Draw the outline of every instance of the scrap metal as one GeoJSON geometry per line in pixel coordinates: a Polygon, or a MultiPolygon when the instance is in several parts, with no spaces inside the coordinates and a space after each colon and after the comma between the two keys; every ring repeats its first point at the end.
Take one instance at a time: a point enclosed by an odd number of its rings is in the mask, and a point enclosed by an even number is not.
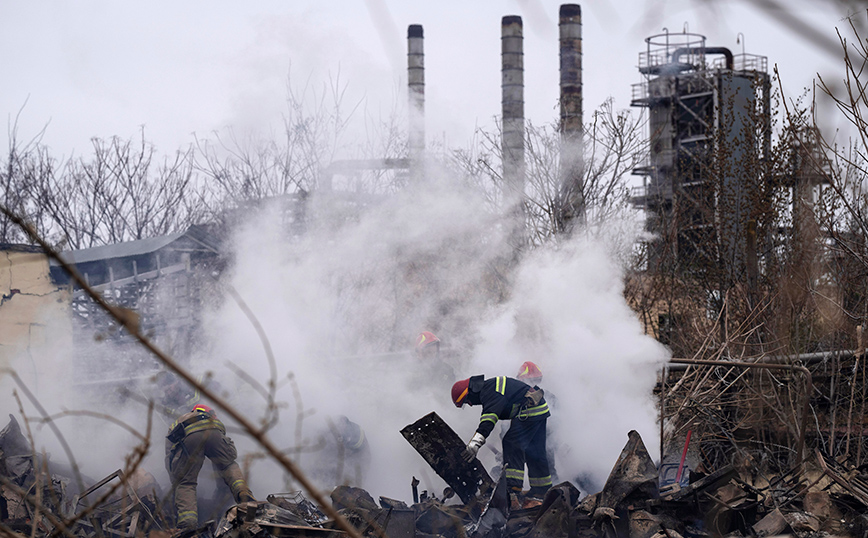
{"type": "Polygon", "coordinates": [[[433,411],[402,429],[401,433],[404,437],[432,468],[452,489],[466,505],[474,501],[477,494],[484,495],[492,488],[494,482],[476,457],[472,462],[466,462],[462,455],[465,449],[465,444],[457,434],[433,411]]]}

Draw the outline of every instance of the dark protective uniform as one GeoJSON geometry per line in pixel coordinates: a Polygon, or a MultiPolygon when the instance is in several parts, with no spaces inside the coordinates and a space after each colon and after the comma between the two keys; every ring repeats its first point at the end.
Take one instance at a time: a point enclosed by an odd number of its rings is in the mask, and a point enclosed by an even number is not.
{"type": "Polygon", "coordinates": [[[236,461],[237,451],[231,439],[225,435],[225,426],[210,413],[200,410],[195,410],[181,416],[170,428],[166,443],[166,467],[170,475],[174,492],[177,519],[176,524],[179,529],[189,529],[198,527],[197,486],[198,476],[206,457],[210,460],[221,477],[230,489],[237,503],[255,500],[236,461]]]}
{"type": "Polygon", "coordinates": [[[358,482],[362,483],[365,469],[370,462],[371,455],[369,444],[363,429],[357,424],[351,421],[346,416],[339,416],[337,420],[337,426],[339,433],[340,439],[346,459],[353,465],[358,476],[358,482]]]}
{"type": "Polygon", "coordinates": [[[470,377],[466,402],[471,405],[483,405],[479,426],[476,431],[487,439],[498,420],[511,420],[510,428],[503,438],[503,455],[507,486],[512,490],[521,491],[524,480],[524,469],[526,463],[528,471],[531,496],[538,496],[544,494],[552,484],[546,452],[546,420],[551,415],[544,397],[535,403],[530,400],[529,395],[534,389],[521,381],[503,376],[487,379],[481,376],[470,377]]]}
{"type": "MultiPolygon", "coordinates": [[[[556,438],[553,433],[553,428],[547,422],[546,437],[546,450],[549,473],[553,483],[558,482],[558,478],[556,466],[556,454],[559,445],[556,438]]],[[[545,399],[549,406],[549,411],[557,413],[557,398],[550,392],[545,390],[545,399]]],[[[503,459],[502,454],[496,452],[496,461],[498,465],[492,469],[492,475],[496,474],[498,477],[503,463],[503,459]]],[[[502,440],[508,431],[509,426],[505,426],[501,428],[499,436],[502,440]]],[[[534,388],[542,388],[535,384],[534,388]]]]}
{"type": "Polygon", "coordinates": [[[329,431],[322,430],[318,440],[324,447],[315,453],[306,468],[306,472],[320,488],[329,491],[338,485],[357,486],[363,486],[371,460],[371,450],[366,436],[363,429],[344,415],[336,416],[333,422],[329,421],[329,431]]]}

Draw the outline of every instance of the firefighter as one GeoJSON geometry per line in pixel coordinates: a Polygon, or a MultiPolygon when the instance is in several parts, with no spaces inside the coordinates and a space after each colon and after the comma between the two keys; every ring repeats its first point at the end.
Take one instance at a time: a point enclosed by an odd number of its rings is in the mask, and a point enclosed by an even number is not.
{"type": "Polygon", "coordinates": [[[225,426],[216,418],[216,414],[208,405],[196,404],[190,412],[183,415],[170,427],[166,443],[166,467],[169,473],[174,491],[176,512],[176,524],[179,529],[192,529],[198,527],[197,488],[198,476],[206,457],[211,461],[214,467],[231,491],[236,503],[255,501],[236,461],[237,452],[233,442],[226,434],[225,426]]]}
{"type": "Polygon", "coordinates": [[[522,381],[531,386],[538,386],[542,381],[542,372],[536,364],[530,361],[527,361],[522,364],[516,377],[517,379],[522,381]]]}
{"type": "Polygon", "coordinates": [[[441,340],[433,333],[429,331],[423,331],[416,337],[416,343],[414,348],[416,357],[422,361],[420,373],[425,378],[421,380],[426,386],[441,387],[437,390],[438,394],[452,383],[456,377],[453,369],[442,357],[440,352],[441,340]]]}
{"type": "Polygon", "coordinates": [[[320,447],[312,456],[307,473],[321,489],[329,491],[339,485],[360,487],[364,484],[371,459],[371,449],[364,431],[361,426],[343,415],[328,419],[327,428],[321,427],[315,436],[320,447]]]}
{"type": "MultiPolygon", "coordinates": [[[[535,363],[530,361],[526,361],[521,365],[516,378],[533,387],[542,387],[543,375],[540,368],[535,363]]],[[[547,452],[547,460],[549,464],[549,468],[553,483],[557,483],[557,474],[555,462],[556,443],[553,438],[552,428],[547,427],[547,438],[546,442],[547,452]]],[[[557,410],[557,400],[551,392],[546,389],[545,394],[550,410],[557,410]]]]}
{"type": "Polygon", "coordinates": [[[363,484],[365,475],[371,459],[371,453],[369,444],[363,429],[357,424],[344,415],[337,416],[335,427],[338,433],[338,440],[342,446],[342,451],[347,462],[346,468],[354,473],[356,483],[363,484]]]}
{"type": "Polygon", "coordinates": [[[436,335],[429,331],[423,331],[416,337],[415,352],[421,358],[426,359],[428,358],[439,359],[440,355],[440,340],[436,335]]]}
{"type": "Polygon", "coordinates": [[[464,456],[467,461],[472,461],[489,436],[498,420],[511,420],[510,428],[502,439],[503,454],[507,486],[516,501],[522,490],[526,463],[530,487],[526,497],[540,500],[552,484],[546,452],[546,423],[550,413],[542,391],[516,379],[503,376],[486,379],[481,374],[455,383],[451,393],[453,403],[460,409],[465,404],[482,406],[480,424],[466,448],[464,456]]]}

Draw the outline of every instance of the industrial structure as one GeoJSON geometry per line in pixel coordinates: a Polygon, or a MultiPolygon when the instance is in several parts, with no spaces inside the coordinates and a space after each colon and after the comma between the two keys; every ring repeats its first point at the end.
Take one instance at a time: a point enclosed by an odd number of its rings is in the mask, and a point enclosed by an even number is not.
{"type": "MultiPolygon", "coordinates": [[[[236,217],[261,209],[265,205],[277,207],[290,238],[302,237],[313,214],[309,197],[314,193],[303,190],[263,200],[247,200],[209,225],[193,227],[184,232],[62,253],[63,259],[79,271],[91,287],[118,306],[136,312],[141,330],[174,356],[187,357],[198,347],[196,336],[201,322],[200,311],[218,281],[221,270],[230,261],[222,243],[236,217]]],[[[358,211],[376,204],[403,187],[417,187],[426,180],[426,167],[434,165],[426,158],[424,30],[420,23],[407,26],[407,82],[408,110],[406,155],[395,157],[335,160],[317,172],[316,199],[330,202],[316,207],[329,213],[323,217],[339,223],[352,218],[358,211]]],[[[504,212],[511,217],[510,243],[517,253],[525,241],[526,133],[524,75],[523,24],[521,16],[507,15],[501,21],[501,73],[502,135],[501,154],[504,212]]],[[[581,8],[576,4],[565,4],[560,7],[561,107],[560,127],[564,157],[559,198],[570,207],[558,216],[565,230],[571,226],[568,221],[580,221],[583,210],[581,35],[581,8]]],[[[82,377],[120,367],[141,367],[137,345],[78,288],[57,263],[50,263],[50,280],[54,288],[66,292],[71,313],[73,341],[91,341],[86,335],[96,334],[99,341],[113,346],[86,345],[78,352],[89,371],[81,371],[82,377]]]]}
{"type": "Polygon", "coordinates": [[[633,173],[644,177],[643,186],[634,191],[632,202],[647,212],[647,228],[657,239],[651,244],[649,260],[651,268],[672,263],[698,270],[719,266],[722,289],[748,278],[756,272],[755,230],[763,163],[770,150],[770,85],[766,57],[748,54],[733,55],[728,48],[707,46],[705,37],[700,34],[667,32],[646,38],[647,49],[639,55],[639,70],[645,80],[633,86],[632,106],[648,108],[650,152],[633,173]]]}
{"type": "MultiPolygon", "coordinates": [[[[216,277],[225,263],[221,241],[213,234],[215,227],[197,225],[184,232],[60,253],[61,258],[77,270],[93,290],[101,294],[114,305],[136,313],[138,327],[161,347],[179,357],[188,357],[199,343],[196,337],[200,326],[204,303],[208,302],[207,295],[219,287],[216,277]]],[[[72,315],[72,339],[76,344],[76,371],[81,378],[106,380],[109,376],[155,368],[153,361],[127,332],[122,330],[83,290],[74,285],[68,273],[53,259],[50,263],[51,280],[57,288],[68,290],[68,302],[72,315]],[[113,345],[107,346],[84,344],[95,339],[113,345]]]]}
{"type": "MultiPolygon", "coordinates": [[[[700,358],[671,358],[658,377],[660,466],[652,461],[639,434],[633,431],[603,490],[579,503],[579,491],[568,481],[558,484],[537,512],[516,511],[503,534],[482,526],[507,523],[507,491],[493,483],[481,464],[457,458],[466,446],[434,412],[400,431],[469,509],[452,513],[458,505],[418,495],[413,477],[414,510],[397,500],[380,497],[381,509],[369,502],[368,520],[380,522],[389,535],[552,536],[552,529],[570,528],[584,536],[626,535],[646,528],[648,537],[668,525],[686,536],[702,520],[705,534],[766,536],[796,529],[842,535],[846,518],[865,536],[868,486],[861,471],[868,460],[868,403],[862,326],[858,328],[858,349],[786,355],[750,348],[750,361],[703,359],[711,347],[688,348],[700,358]],[[829,491],[830,479],[841,489],[829,491]]],[[[792,232],[805,247],[792,256],[794,265],[808,268],[821,246],[813,213],[814,187],[828,180],[814,165],[822,159],[816,130],[797,131],[782,181],[771,174],[771,92],[766,58],[707,45],[703,35],[664,33],[646,38],[647,49],[638,56],[643,82],[634,85],[632,105],[649,110],[649,150],[634,173],[645,178],[631,200],[647,214],[651,271],[677,268],[690,277],[704,272],[703,291],[720,294],[737,285],[755,288],[766,247],[780,231],[761,220],[771,192],[792,189],[792,232]]],[[[142,332],[181,362],[209,350],[200,333],[204,312],[229,291],[220,275],[231,264],[230,223],[266,207],[278,209],[287,238],[304,237],[317,217],[337,224],[352,219],[402,186],[416,186],[426,179],[425,105],[423,26],[408,26],[408,112],[406,158],[336,160],[319,172],[318,193],[331,203],[323,215],[307,191],[247,202],[211,225],[196,225],[180,233],[61,253],[61,258],[124,315],[133,314],[142,332]],[[367,180],[379,187],[366,194],[359,186],[367,180]]],[[[127,388],[134,381],[156,382],[157,363],[74,283],[64,269],[34,247],[0,244],[0,331],[0,366],[45,344],[59,323],[64,331],[54,346],[74,347],[76,361],[68,376],[79,387],[94,385],[103,400],[107,383],[127,388]]],[[[581,9],[567,3],[560,8],[560,159],[558,232],[568,233],[584,221],[586,164],[583,157],[581,9]]],[[[522,18],[510,15],[502,18],[501,50],[503,206],[515,219],[514,246],[519,247],[527,172],[522,18]]],[[[439,297],[437,316],[447,318],[457,302],[484,288],[475,281],[448,289],[425,267],[440,262],[437,249],[414,251],[403,246],[392,251],[397,268],[390,278],[403,295],[388,307],[389,319],[401,320],[423,291],[439,297]]],[[[266,515],[251,503],[233,525],[237,536],[264,537],[263,528],[295,537],[287,523],[264,520],[299,504],[277,494],[266,515]]],[[[0,506],[0,521],[32,533],[22,494],[7,487],[0,506]]],[[[91,529],[123,525],[127,536],[134,532],[138,519],[125,520],[106,510],[91,518],[91,529]]],[[[160,506],[156,501],[144,507],[138,499],[121,513],[149,514],[139,528],[150,528],[160,506]]],[[[785,278],[806,294],[816,274],[807,270],[785,278]]],[[[336,489],[331,501],[340,509],[341,492],[354,505],[368,501],[357,491],[336,489]]],[[[302,533],[325,534],[318,515],[293,528],[302,533]]],[[[687,308],[700,311],[704,304],[685,292],[687,308]]],[[[83,497],[123,474],[120,470],[87,490],[83,497]]],[[[397,321],[382,332],[400,336],[406,327],[397,321]]],[[[342,358],[395,358],[403,351],[342,358]]],[[[374,320],[377,313],[364,304],[363,315],[374,320]]],[[[728,341],[721,351],[738,349],[728,341]]]]}
{"type": "Polygon", "coordinates": [[[582,30],[581,7],[577,4],[562,4],[559,11],[560,107],[559,127],[561,140],[560,157],[560,184],[557,225],[559,231],[568,232],[577,223],[581,224],[584,220],[585,208],[583,142],[584,133],[583,116],[582,59],[582,30]]]}

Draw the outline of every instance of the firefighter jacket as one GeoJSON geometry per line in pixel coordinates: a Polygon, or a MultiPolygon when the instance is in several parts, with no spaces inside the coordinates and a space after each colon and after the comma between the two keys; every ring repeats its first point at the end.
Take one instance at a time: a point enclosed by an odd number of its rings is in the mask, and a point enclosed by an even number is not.
{"type": "Polygon", "coordinates": [[[470,378],[468,389],[467,403],[471,405],[482,405],[482,412],[479,425],[476,431],[487,438],[493,429],[498,420],[509,420],[532,421],[544,420],[550,416],[548,405],[543,397],[537,393],[539,399],[536,403],[531,396],[536,391],[542,390],[530,386],[516,379],[502,376],[486,379],[481,375],[470,378]]]}
{"type": "Polygon", "coordinates": [[[196,410],[184,414],[177,419],[170,427],[166,439],[166,461],[167,469],[174,453],[183,448],[182,441],[190,434],[196,432],[209,429],[216,429],[225,435],[226,431],[225,427],[221,421],[205,411],[201,410],[196,410]]]}
{"type": "Polygon", "coordinates": [[[341,425],[340,439],[345,448],[352,452],[362,450],[368,443],[364,432],[359,425],[349,420],[342,416],[341,425]]]}

